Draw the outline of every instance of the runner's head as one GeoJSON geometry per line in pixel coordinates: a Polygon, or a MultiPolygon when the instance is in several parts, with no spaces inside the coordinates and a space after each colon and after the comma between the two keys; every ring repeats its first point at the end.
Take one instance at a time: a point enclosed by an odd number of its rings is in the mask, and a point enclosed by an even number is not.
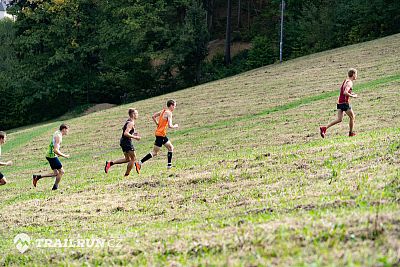
{"type": "Polygon", "coordinates": [[[166,104],[168,109],[171,111],[173,111],[175,109],[176,105],[176,101],[171,99],[172,100],[168,100],[166,104]]]}
{"type": "Polygon", "coordinates": [[[67,135],[69,130],[69,125],[65,124],[61,124],[59,128],[59,129],[62,134],[63,135],[67,135]]]}
{"type": "Polygon", "coordinates": [[[350,68],[348,72],[348,77],[353,79],[354,80],[358,79],[357,78],[357,70],[354,68],[350,68]]]}
{"type": "Polygon", "coordinates": [[[6,133],[2,131],[0,131],[0,145],[4,144],[6,141],[6,133]]]}
{"type": "Polygon", "coordinates": [[[131,119],[137,119],[138,117],[138,110],[134,108],[131,108],[128,110],[128,114],[131,119]]]}

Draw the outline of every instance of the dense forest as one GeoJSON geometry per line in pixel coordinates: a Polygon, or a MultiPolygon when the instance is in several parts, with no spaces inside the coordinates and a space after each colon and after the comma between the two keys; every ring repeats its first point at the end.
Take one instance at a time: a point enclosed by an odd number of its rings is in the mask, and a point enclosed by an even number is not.
{"type": "Polygon", "coordinates": [[[283,59],[286,60],[304,55],[373,39],[400,32],[400,1],[396,0],[236,0],[112,0],[14,0],[9,3],[8,12],[14,16],[14,20],[6,19],[0,21],[0,130],[7,129],[54,118],[83,105],[107,102],[118,104],[146,98],[232,75],[268,64],[279,62],[279,48],[282,2],[284,2],[283,45],[283,59]],[[226,43],[245,42],[251,44],[250,48],[231,57],[229,49],[210,58],[208,44],[215,39],[227,39],[226,43]]]}

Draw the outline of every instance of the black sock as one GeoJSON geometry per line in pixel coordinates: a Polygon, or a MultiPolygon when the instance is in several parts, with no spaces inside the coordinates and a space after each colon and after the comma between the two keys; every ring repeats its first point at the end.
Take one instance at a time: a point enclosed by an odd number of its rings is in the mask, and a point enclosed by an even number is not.
{"type": "Polygon", "coordinates": [[[113,166],[114,164],[114,162],[112,161],[110,161],[110,166],[113,166]]]}
{"type": "Polygon", "coordinates": [[[58,185],[54,184],[52,190],[57,190],[58,189],[58,185]]]}
{"type": "Polygon", "coordinates": [[[172,155],[173,153],[172,152],[168,152],[167,156],[168,160],[168,166],[171,166],[172,164],[172,155]]]}
{"type": "Polygon", "coordinates": [[[142,158],[141,163],[143,163],[148,160],[152,158],[152,154],[150,153],[149,153],[144,157],[142,158]]]}

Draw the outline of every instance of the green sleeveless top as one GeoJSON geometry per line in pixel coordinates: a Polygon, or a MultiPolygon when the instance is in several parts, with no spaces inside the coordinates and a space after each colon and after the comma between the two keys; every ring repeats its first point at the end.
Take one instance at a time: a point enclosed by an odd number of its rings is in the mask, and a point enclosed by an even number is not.
{"type": "Polygon", "coordinates": [[[62,141],[62,135],[60,131],[57,131],[53,134],[52,139],[49,145],[47,155],[46,153],[46,157],[50,158],[54,158],[57,157],[57,156],[54,151],[55,138],[57,135],[60,139],[60,145],[62,141]]]}

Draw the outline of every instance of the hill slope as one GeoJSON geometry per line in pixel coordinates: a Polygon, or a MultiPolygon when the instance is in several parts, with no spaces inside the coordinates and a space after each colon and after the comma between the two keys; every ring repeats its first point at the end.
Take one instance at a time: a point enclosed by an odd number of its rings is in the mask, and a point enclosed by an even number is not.
{"type": "Polygon", "coordinates": [[[52,179],[39,180],[38,189],[31,186],[32,173],[49,171],[44,156],[50,137],[61,122],[45,124],[9,134],[9,142],[3,146],[3,157],[14,161],[15,166],[0,168],[11,183],[0,188],[0,245],[2,265],[90,264],[123,265],[311,265],[347,265],[372,266],[397,263],[400,255],[400,173],[399,169],[400,139],[400,67],[400,35],[333,50],[254,70],[237,76],[158,97],[110,109],[67,121],[71,127],[70,134],[64,138],[61,150],[72,155],[70,160],[62,160],[66,170],[59,191],[51,192],[52,179]],[[129,179],[122,178],[126,166],[113,166],[108,175],[103,172],[104,161],[122,157],[118,144],[122,126],[129,106],[139,109],[138,129],[143,138],[136,143],[138,158],[144,156],[152,148],[154,125],[150,117],[153,112],[159,111],[168,98],[176,99],[178,104],[173,119],[181,127],[168,133],[175,147],[173,171],[166,171],[166,150],[144,165],[140,177],[133,172],[129,179]],[[349,67],[356,67],[360,73],[353,90],[360,96],[353,101],[358,135],[353,138],[347,137],[348,119],[328,132],[327,139],[320,139],[318,126],[335,119],[338,89],[349,67]],[[34,248],[34,243],[26,253],[19,253],[13,242],[14,236],[24,232],[34,239],[69,239],[100,238],[117,241],[104,248],[34,248]]]}

